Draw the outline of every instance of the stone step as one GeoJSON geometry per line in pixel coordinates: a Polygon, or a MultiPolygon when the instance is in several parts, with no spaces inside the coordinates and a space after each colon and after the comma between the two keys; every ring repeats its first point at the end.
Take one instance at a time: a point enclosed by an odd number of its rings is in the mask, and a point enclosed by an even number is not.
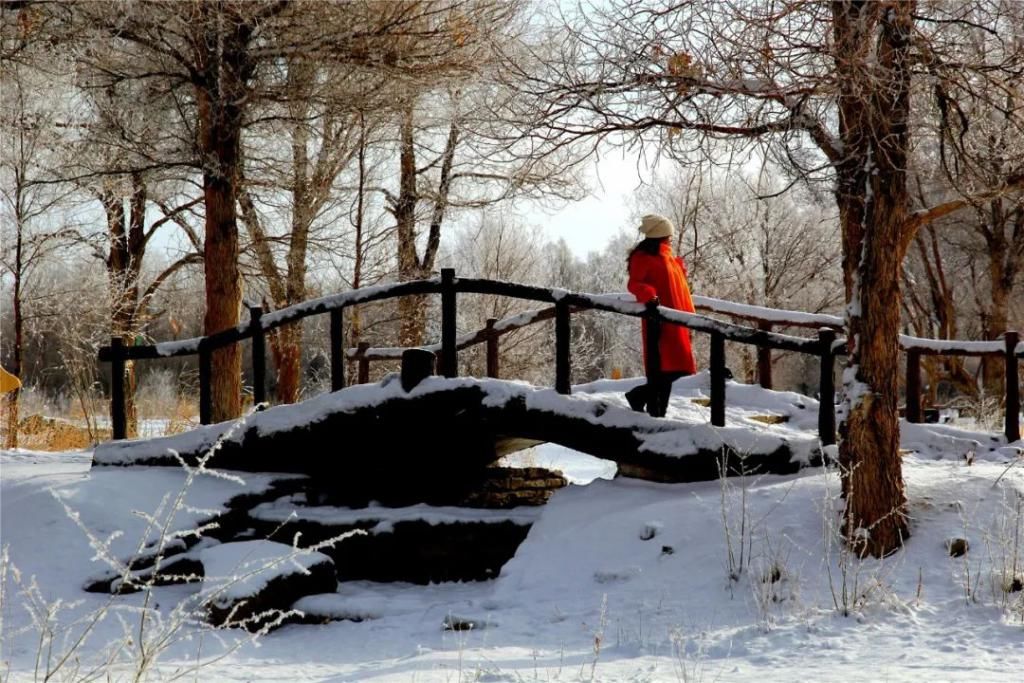
{"type": "Polygon", "coordinates": [[[539,513],[537,506],[524,506],[499,510],[418,505],[402,508],[367,507],[358,509],[329,506],[307,506],[287,499],[252,509],[250,525],[256,538],[291,539],[297,534],[304,545],[318,544],[356,529],[366,531],[365,535],[349,537],[321,551],[334,559],[337,580],[401,581],[421,584],[450,581],[474,581],[494,578],[519,547],[539,513]]]}
{"type": "Polygon", "coordinates": [[[289,545],[263,540],[254,540],[216,545],[198,552],[198,558],[204,568],[205,575],[199,596],[209,623],[222,627],[240,627],[253,632],[275,628],[292,620],[291,606],[302,597],[333,591],[337,588],[333,562],[330,557],[316,551],[301,551],[289,545]]]}

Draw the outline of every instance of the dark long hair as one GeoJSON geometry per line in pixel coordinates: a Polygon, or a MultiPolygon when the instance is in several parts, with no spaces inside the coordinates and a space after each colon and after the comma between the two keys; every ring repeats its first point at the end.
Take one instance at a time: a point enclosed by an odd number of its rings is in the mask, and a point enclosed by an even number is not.
{"type": "Polygon", "coordinates": [[[637,252],[641,252],[652,255],[659,255],[661,244],[667,242],[669,238],[667,235],[666,237],[650,238],[645,238],[635,245],[627,257],[627,264],[637,252]]]}

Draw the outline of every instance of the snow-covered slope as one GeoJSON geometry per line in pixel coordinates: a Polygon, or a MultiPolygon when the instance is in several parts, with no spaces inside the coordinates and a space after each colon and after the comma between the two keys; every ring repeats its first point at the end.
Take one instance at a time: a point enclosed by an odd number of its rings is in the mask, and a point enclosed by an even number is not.
{"type": "MultiPolygon", "coordinates": [[[[1021,681],[1024,668],[1024,591],[1011,592],[1014,571],[1024,574],[1024,463],[1018,457],[1022,444],[1007,445],[998,435],[933,425],[903,425],[904,465],[913,534],[902,551],[884,560],[861,560],[846,553],[837,538],[837,483],[835,473],[813,468],[788,477],[771,475],[692,484],[664,484],[608,478],[614,470],[607,464],[548,445],[514,457],[565,469],[574,485],[556,493],[542,510],[518,552],[493,582],[423,586],[348,582],[333,593],[303,598],[297,606],[313,619],[335,617],[364,620],[287,626],[250,644],[245,633],[221,631],[212,639],[206,627],[173,616],[172,607],[202,590],[197,585],[156,588],[149,598],[160,616],[146,626],[153,642],[167,642],[157,661],[162,677],[225,654],[188,677],[200,680],[479,681],[874,681],[1021,681]],[[967,538],[969,551],[952,558],[945,545],[954,538],[967,538]],[[472,631],[445,630],[444,624],[474,624],[472,631]]],[[[42,631],[49,629],[41,604],[63,600],[53,621],[52,663],[88,628],[92,629],[76,652],[117,681],[138,665],[138,631],[145,594],[112,597],[81,592],[82,581],[102,565],[63,505],[79,511],[78,520],[101,537],[118,528],[128,533],[112,542],[116,551],[136,546],[146,526],[131,510],[152,511],[181,488],[184,474],[169,468],[89,470],[89,454],[36,454],[19,452],[0,454],[2,535],[9,559],[4,586],[2,665],[14,680],[32,680],[42,631]]],[[[194,522],[203,510],[219,510],[232,495],[266,488],[268,479],[246,473],[243,481],[201,476],[171,528],[194,522]]],[[[786,429],[813,431],[814,420],[791,417],[786,429]]],[[[744,406],[734,409],[763,414],[784,404],[744,406]]],[[[769,430],[752,422],[748,430],[769,430]]]]}

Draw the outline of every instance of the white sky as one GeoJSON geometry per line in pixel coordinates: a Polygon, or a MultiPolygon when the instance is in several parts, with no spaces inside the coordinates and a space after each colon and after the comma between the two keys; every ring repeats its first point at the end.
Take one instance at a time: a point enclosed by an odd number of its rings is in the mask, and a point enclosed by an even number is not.
{"type": "MultiPolygon", "coordinates": [[[[590,252],[603,249],[611,238],[623,230],[631,233],[635,231],[635,222],[631,217],[635,212],[633,197],[642,180],[637,168],[638,161],[636,155],[625,152],[612,151],[594,164],[587,175],[590,189],[587,197],[579,202],[573,202],[554,212],[535,207],[521,212],[526,221],[543,226],[546,236],[552,241],[562,238],[576,255],[583,257],[590,252]]],[[[649,177],[645,169],[643,177],[649,177]]]]}

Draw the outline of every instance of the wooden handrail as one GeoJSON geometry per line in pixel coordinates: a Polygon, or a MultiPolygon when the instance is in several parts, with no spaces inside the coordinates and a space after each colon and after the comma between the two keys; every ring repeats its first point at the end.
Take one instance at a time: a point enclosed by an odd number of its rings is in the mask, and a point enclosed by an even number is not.
{"type": "MultiPolygon", "coordinates": [[[[345,307],[413,295],[442,294],[442,342],[422,348],[437,354],[439,373],[451,377],[457,376],[457,351],[486,342],[488,375],[497,375],[497,343],[502,335],[551,318],[556,318],[555,386],[562,393],[570,392],[570,316],[574,311],[595,310],[644,319],[657,332],[663,324],[675,324],[712,336],[712,424],[724,425],[724,341],[756,346],[759,350],[759,377],[766,388],[770,388],[770,349],[810,354],[822,359],[821,385],[823,406],[832,406],[832,374],[834,356],[846,354],[845,340],[835,338],[842,319],[825,314],[809,314],[740,304],[696,296],[700,308],[757,323],[757,328],[655,305],[645,306],[622,294],[596,295],[488,279],[455,277],[454,270],[444,269],[441,277],[357,289],[306,301],[266,314],[258,307],[251,308],[249,322],[203,337],[127,348],[119,338],[99,350],[99,360],[112,363],[111,415],[114,438],[123,438],[125,431],[123,368],[126,360],[153,359],[200,355],[200,421],[207,424],[212,414],[210,360],[213,350],[253,338],[254,398],[264,399],[264,339],[267,332],[314,315],[330,313],[332,391],[344,387],[344,364],[347,359],[358,360],[358,380],[368,382],[368,362],[401,359],[404,348],[371,348],[363,341],[356,350],[343,347],[343,317],[345,307]],[[457,294],[482,294],[552,304],[498,321],[490,318],[485,328],[457,338],[455,329],[457,294]],[[774,327],[818,327],[816,339],[789,335],[772,331],[774,327]]],[[[1019,438],[1019,424],[1013,406],[1019,406],[1016,360],[1024,357],[1024,346],[1013,331],[1000,341],[933,340],[900,335],[900,346],[908,352],[908,388],[911,394],[920,390],[910,377],[921,355],[1004,356],[1006,365],[1007,389],[1006,436],[1019,438]]],[[[834,415],[821,417],[822,443],[834,443],[834,415]]],[[[919,405],[908,393],[908,419],[920,419],[919,405]]]]}
{"type": "MultiPolygon", "coordinates": [[[[298,321],[308,317],[341,309],[354,305],[375,302],[403,296],[436,293],[440,291],[440,281],[435,278],[387,285],[369,287],[314,299],[271,312],[262,316],[261,327],[265,333],[285,324],[298,321]]],[[[206,342],[211,351],[250,338],[253,330],[248,322],[232,328],[205,336],[144,346],[127,347],[127,359],[155,359],[194,355],[198,353],[200,343],[206,342]]],[[[110,347],[102,347],[99,352],[101,361],[110,361],[110,347]]]]}
{"type": "MultiPolygon", "coordinates": [[[[572,308],[605,311],[638,318],[648,315],[645,306],[639,303],[625,300],[619,295],[599,295],[578,293],[501,281],[468,278],[457,280],[458,292],[493,295],[549,303],[564,302],[572,308]]],[[[656,312],[661,322],[682,325],[692,330],[708,333],[719,332],[729,341],[754,345],[768,345],[778,349],[809,353],[815,353],[815,340],[759,330],[693,313],[689,313],[666,307],[659,307],[656,312]]]]}
{"type": "Polygon", "coordinates": [[[837,330],[843,329],[845,323],[842,317],[821,313],[809,313],[748,304],[741,304],[716,298],[701,296],[692,296],[693,302],[696,310],[704,310],[775,327],[800,327],[812,329],[827,327],[837,330]]]}

